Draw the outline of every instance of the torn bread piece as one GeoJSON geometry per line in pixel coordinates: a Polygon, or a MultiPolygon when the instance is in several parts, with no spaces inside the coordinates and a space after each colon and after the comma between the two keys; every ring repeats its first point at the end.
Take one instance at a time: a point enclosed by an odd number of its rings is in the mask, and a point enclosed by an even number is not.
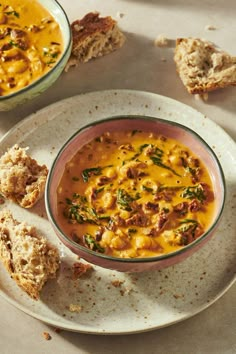
{"type": "Polygon", "coordinates": [[[98,12],[91,12],[87,14],[81,19],[75,21],[71,24],[72,34],[72,53],[67,65],[66,70],[71,66],[76,66],[80,63],[84,63],[89,61],[90,59],[103,56],[123,46],[125,41],[125,37],[118,27],[117,22],[109,16],[105,17],[100,17],[98,12]]]}
{"type": "Polygon", "coordinates": [[[177,38],[174,58],[177,71],[184,85],[190,94],[200,94],[221,88],[233,85],[236,85],[236,58],[223,51],[219,50],[210,42],[201,39],[191,38],[177,38]]]}
{"type": "Polygon", "coordinates": [[[55,247],[49,244],[45,238],[38,234],[35,227],[28,225],[24,222],[19,222],[15,220],[9,210],[4,209],[0,213],[0,259],[14,281],[33,299],[38,300],[42,289],[47,280],[56,276],[56,272],[59,267],[59,252],[55,247]]]}
{"type": "Polygon", "coordinates": [[[43,196],[48,172],[48,168],[44,165],[40,166],[35,159],[32,159],[27,153],[27,148],[21,148],[16,143],[13,147],[9,148],[7,152],[0,157],[0,193],[7,199],[11,200],[24,208],[30,208],[43,196]]]}

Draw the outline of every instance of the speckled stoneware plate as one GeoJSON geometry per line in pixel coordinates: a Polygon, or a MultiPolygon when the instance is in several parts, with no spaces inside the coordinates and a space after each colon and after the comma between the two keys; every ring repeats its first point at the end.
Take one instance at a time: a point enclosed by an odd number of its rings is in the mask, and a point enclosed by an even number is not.
{"type": "Polygon", "coordinates": [[[47,219],[43,200],[30,210],[25,210],[12,204],[6,204],[0,207],[9,207],[17,219],[35,225],[48,239],[59,247],[62,263],[57,279],[49,281],[43,289],[40,301],[33,301],[15,285],[1,265],[0,268],[0,294],[9,302],[26,313],[51,325],[69,330],[87,333],[110,334],[135,333],[163,327],[186,319],[203,310],[216,301],[235,282],[236,258],[236,192],[236,146],[232,139],[218,126],[200,113],[189,107],[171,99],[150,93],[122,90],[113,90],[85,94],[59,102],[41,110],[22,121],[7,134],[3,138],[0,144],[0,154],[16,142],[23,146],[30,146],[29,154],[49,167],[61,145],[80,127],[97,119],[115,115],[134,114],[153,116],[175,121],[190,127],[203,137],[214,150],[220,160],[225,174],[227,191],[226,205],[220,225],[212,239],[194,255],[177,265],[159,271],[135,274],[125,274],[96,267],[90,275],[79,279],[73,279],[72,266],[78,259],[59,243],[47,219]],[[70,304],[81,309],[80,312],[70,312],[70,304]]]}

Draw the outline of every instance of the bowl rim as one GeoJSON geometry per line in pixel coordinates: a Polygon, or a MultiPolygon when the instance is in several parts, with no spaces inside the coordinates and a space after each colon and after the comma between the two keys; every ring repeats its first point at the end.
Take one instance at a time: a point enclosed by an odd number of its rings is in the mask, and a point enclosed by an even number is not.
{"type": "Polygon", "coordinates": [[[204,241],[213,231],[218,225],[223,213],[226,199],[226,183],[224,173],[222,167],[216,154],[206,141],[197,133],[190,128],[177,122],[162,118],[143,115],[128,114],[126,115],[114,115],[110,117],[100,119],[84,125],[80,128],[67,139],[59,150],[52,164],[47,178],[45,190],[45,206],[48,218],[52,226],[60,234],[59,238],[64,240],[66,244],[69,244],[79,251],[86,253],[97,258],[119,263],[128,263],[132,264],[139,263],[146,263],[162,261],[181,255],[192,249],[204,241]],[[94,251],[77,243],[68,237],[59,226],[53,215],[49,201],[50,188],[54,172],[55,167],[60,157],[73,140],[81,133],[90,128],[97,125],[112,121],[125,120],[131,120],[136,119],[143,120],[171,125],[183,130],[191,135],[201,143],[206,149],[209,154],[211,154],[216,163],[218,170],[220,179],[222,186],[222,201],[219,207],[219,209],[211,226],[198,238],[189,244],[175,251],[156,256],[150,257],[124,258],[115,257],[94,251]]]}
{"type": "MultiPolygon", "coordinates": [[[[64,17],[65,21],[65,22],[68,26],[68,42],[64,44],[63,52],[60,58],[56,64],[47,72],[42,76],[37,79],[30,84],[26,86],[21,89],[7,95],[0,96],[0,102],[3,101],[7,101],[21,94],[26,92],[28,90],[33,88],[45,80],[51,73],[55,71],[58,66],[60,66],[61,63],[64,59],[67,54],[71,51],[72,45],[72,34],[69,20],[67,15],[64,9],[60,3],[56,0],[51,0],[59,9],[64,17]]],[[[51,13],[48,9],[46,10],[50,13],[51,13]]],[[[61,30],[62,34],[64,33],[61,30]]]]}

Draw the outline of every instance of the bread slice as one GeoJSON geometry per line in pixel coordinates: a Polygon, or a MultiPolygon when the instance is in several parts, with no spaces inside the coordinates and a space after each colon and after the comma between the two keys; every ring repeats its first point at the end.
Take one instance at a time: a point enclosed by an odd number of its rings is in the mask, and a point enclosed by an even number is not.
{"type": "Polygon", "coordinates": [[[27,148],[20,148],[17,144],[7,150],[7,152],[0,157],[0,193],[7,199],[11,200],[16,203],[25,208],[30,208],[43,196],[45,187],[48,170],[45,165],[40,166],[36,161],[26,154],[27,148]]]}
{"type": "Polygon", "coordinates": [[[177,38],[174,58],[176,65],[177,71],[182,81],[190,94],[202,94],[219,88],[223,88],[232,85],[236,85],[236,58],[223,51],[219,50],[211,43],[202,39],[190,38],[177,38]]]}
{"type": "Polygon", "coordinates": [[[67,69],[71,66],[76,65],[87,62],[91,59],[103,56],[123,46],[125,41],[125,37],[118,27],[116,21],[109,16],[105,17],[100,17],[98,12],[91,12],[87,14],[81,19],[75,21],[71,24],[72,34],[72,54],[68,62],[67,69]]]}
{"type": "Polygon", "coordinates": [[[59,264],[59,254],[57,249],[49,244],[46,239],[38,234],[35,227],[28,225],[24,222],[21,223],[14,219],[10,211],[5,209],[0,212],[0,259],[11,276],[20,287],[33,299],[38,300],[40,295],[40,291],[48,279],[55,277],[59,264]]]}

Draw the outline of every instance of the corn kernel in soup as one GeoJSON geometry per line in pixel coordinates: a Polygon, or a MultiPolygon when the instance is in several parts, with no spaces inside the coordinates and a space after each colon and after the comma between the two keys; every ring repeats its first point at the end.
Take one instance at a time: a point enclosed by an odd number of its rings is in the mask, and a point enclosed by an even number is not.
{"type": "Polygon", "coordinates": [[[0,96],[4,96],[12,93],[27,86],[48,72],[56,63],[60,58],[63,48],[63,41],[61,32],[59,25],[44,7],[36,1],[26,0],[0,0],[0,96]]]}
{"type": "Polygon", "coordinates": [[[57,197],[60,225],[64,233],[76,242],[95,251],[116,257],[127,258],[150,257],[169,253],[179,249],[189,244],[202,235],[209,228],[214,212],[214,197],[211,179],[205,165],[187,147],[174,139],[142,131],[119,131],[105,133],[83,146],[67,164],[58,188],[57,197]]]}

